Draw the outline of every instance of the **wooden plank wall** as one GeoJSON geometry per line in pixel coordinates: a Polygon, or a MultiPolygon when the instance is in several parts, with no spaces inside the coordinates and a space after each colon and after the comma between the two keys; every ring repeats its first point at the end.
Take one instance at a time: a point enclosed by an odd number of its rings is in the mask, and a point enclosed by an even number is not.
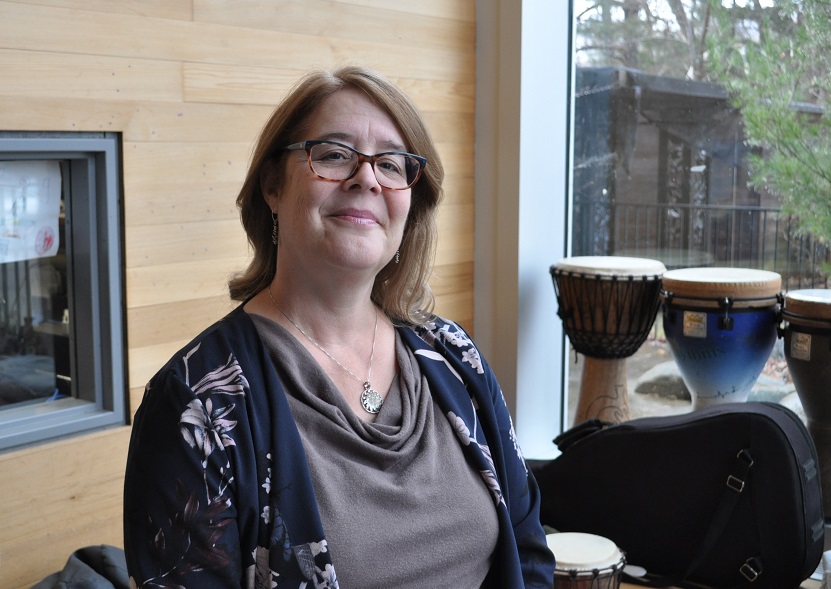
{"type": "MultiPolygon", "coordinates": [[[[434,286],[440,311],[472,329],[473,189],[475,15],[473,0],[223,0],[0,0],[0,130],[111,131],[123,133],[124,234],[130,402],[134,411],[148,377],[182,344],[231,307],[225,289],[228,274],[243,267],[248,253],[234,204],[256,134],[285,90],[307,69],[356,63],[372,66],[401,84],[423,109],[448,171],[434,286]]],[[[90,544],[122,544],[121,505],[122,475],[129,430],[126,426],[0,455],[0,589],[27,587],[61,567],[73,549],[90,544]]]]}

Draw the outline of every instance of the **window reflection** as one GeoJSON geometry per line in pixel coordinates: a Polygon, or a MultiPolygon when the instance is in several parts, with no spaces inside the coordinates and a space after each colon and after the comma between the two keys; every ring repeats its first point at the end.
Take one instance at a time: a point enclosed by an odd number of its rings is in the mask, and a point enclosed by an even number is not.
{"type": "Polygon", "coordinates": [[[71,380],[65,210],[65,204],[58,162],[23,162],[0,162],[0,202],[2,209],[0,220],[0,337],[0,410],[16,406],[65,398],[72,395],[71,380]],[[32,190],[33,179],[46,181],[49,175],[56,185],[47,190],[36,185],[32,190]],[[59,199],[59,205],[44,206],[51,197],[59,199]]]}

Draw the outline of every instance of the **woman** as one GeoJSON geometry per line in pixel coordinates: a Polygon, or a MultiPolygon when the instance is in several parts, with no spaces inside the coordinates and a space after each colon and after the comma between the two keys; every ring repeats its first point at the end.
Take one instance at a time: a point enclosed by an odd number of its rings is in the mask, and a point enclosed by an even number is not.
{"type": "Polygon", "coordinates": [[[509,414],[494,375],[460,326],[431,314],[433,299],[428,286],[443,173],[436,151],[417,109],[398,88],[366,68],[351,67],[308,75],[277,108],[262,133],[237,203],[255,257],[246,271],[230,282],[231,297],[243,304],[196,338],[152,378],[135,418],[125,481],[125,546],[131,577],[136,586],[400,588],[411,587],[552,587],[554,562],[540,524],[538,490],[517,446],[509,414]]]}

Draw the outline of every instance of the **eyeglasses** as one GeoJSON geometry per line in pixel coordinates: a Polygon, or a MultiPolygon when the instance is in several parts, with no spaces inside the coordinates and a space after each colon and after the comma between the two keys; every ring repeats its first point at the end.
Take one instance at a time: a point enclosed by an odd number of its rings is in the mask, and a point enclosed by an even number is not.
{"type": "Polygon", "coordinates": [[[357,172],[361,164],[365,162],[370,163],[379,184],[386,189],[402,190],[412,187],[418,180],[427,162],[426,158],[409,153],[393,151],[370,155],[360,153],[351,147],[334,141],[309,140],[286,146],[284,150],[306,150],[309,165],[313,173],[322,179],[332,181],[343,181],[352,178],[357,172]]]}

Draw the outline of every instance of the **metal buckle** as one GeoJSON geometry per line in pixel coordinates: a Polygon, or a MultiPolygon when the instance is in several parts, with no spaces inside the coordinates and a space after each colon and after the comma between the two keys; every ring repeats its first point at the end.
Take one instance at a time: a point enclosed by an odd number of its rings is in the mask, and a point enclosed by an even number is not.
{"type": "MultiPolygon", "coordinates": [[[[745,486],[745,482],[734,475],[729,475],[726,482],[726,486],[738,493],[742,492],[745,486]]],[[[746,462],[748,470],[754,465],[754,461],[748,449],[742,449],[737,454],[737,458],[746,462]]]]}
{"type": "Polygon", "coordinates": [[[754,582],[758,578],[761,573],[761,566],[758,571],[753,565],[759,566],[755,558],[751,557],[741,566],[739,570],[742,575],[750,582],[754,582]]]}
{"type": "Polygon", "coordinates": [[[727,479],[726,486],[740,494],[743,490],[745,485],[744,481],[738,478],[733,475],[729,475],[727,479]]]}

